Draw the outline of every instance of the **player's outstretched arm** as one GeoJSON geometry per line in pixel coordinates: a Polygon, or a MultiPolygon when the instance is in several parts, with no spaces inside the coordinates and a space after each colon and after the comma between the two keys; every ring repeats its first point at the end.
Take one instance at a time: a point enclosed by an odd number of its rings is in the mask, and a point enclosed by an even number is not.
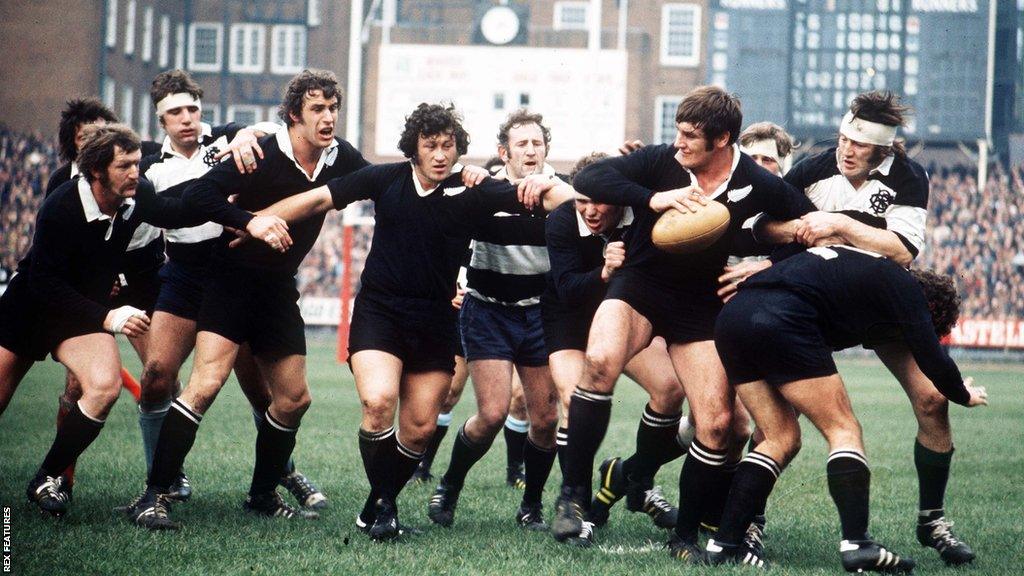
{"type": "Polygon", "coordinates": [[[327,212],[334,206],[330,190],[326,185],[288,197],[259,212],[260,215],[273,215],[293,224],[327,212]]]}
{"type": "Polygon", "coordinates": [[[895,232],[888,230],[874,227],[856,220],[844,214],[819,211],[815,211],[801,217],[795,234],[796,240],[811,247],[820,239],[832,236],[838,236],[848,245],[880,254],[905,267],[910,265],[914,256],[895,232]]]}

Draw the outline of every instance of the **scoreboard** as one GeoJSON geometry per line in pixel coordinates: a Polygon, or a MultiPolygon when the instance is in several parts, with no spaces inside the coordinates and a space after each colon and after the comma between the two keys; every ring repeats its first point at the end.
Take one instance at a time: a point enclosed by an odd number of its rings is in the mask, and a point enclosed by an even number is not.
{"type": "Polygon", "coordinates": [[[745,124],[763,120],[778,122],[800,138],[826,139],[834,137],[842,117],[856,93],[886,88],[900,94],[915,111],[905,132],[911,138],[941,141],[972,140],[984,137],[990,1],[999,0],[711,0],[710,17],[708,81],[738,94],[743,101],[745,124]]]}

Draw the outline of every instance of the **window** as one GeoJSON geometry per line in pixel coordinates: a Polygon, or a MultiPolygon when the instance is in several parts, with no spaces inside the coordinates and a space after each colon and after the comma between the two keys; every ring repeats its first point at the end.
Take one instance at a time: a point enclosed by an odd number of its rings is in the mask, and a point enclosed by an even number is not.
{"type": "Polygon", "coordinates": [[[553,28],[556,30],[587,30],[589,26],[589,13],[588,6],[589,2],[585,1],[561,1],[554,4],[554,15],[553,28]]]}
{"type": "Polygon", "coordinates": [[[321,25],[320,6],[320,0],[307,0],[307,26],[314,27],[321,25]]]}
{"type": "Polygon", "coordinates": [[[106,15],[106,31],[105,43],[108,48],[112,48],[116,46],[117,20],[118,4],[118,0],[107,0],[106,5],[107,12],[106,15]]]}
{"type": "Polygon", "coordinates": [[[215,126],[220,124],[220,107],[216,104],[208,104],[204,103],[201,115],[201,121],[211,125],[215,126]]]}
{"type": "Polygon", "coordinates": [[[675,118],[676,112],[679,104],[682,100],[682,96],[660,96],[656,98],[655,108],[654,131],[654,144],[673,143],[677,134],[675,118]]]}
{"type": "Polygon", "coordinates": [[[694,4],[665,4],[662,9],[660,61],[663,66],[695,66],[699,65],[701,31],[701,11],[699,6],[694,4]]]}
{"type": "Polygon", "coordinates": [[[218,72],[221,68],[221,59],[223,36],[223,28],[221,24],[213,23],[195,23],[190,26],[189,51],[189,59],[188,66],[191,70],[203,72],[218,72]]]}
{"type": "Polygon", "coordinates": [[[278,74],[293,74],[299,72],[304,68],[306,59],[306,28],[298,25],[280,25],[272,27],[272,49],[271,72],[278,74]]]}
{"type": "Polygon", "coordinates": [[[132,86],[124,86],[122,89],[122,98],[120,119],[122,123],[133,128],[133,122],[134,92],[132,86]]]}
{"type": "Polygon", "coordinates": [[[174,64],[175,68],[180,69],[184,68],[184,61],[185,39],[184,24],[179,23],[176,27],[175,42],[175,55],[174,64]]]}
{"type": "Polygon", "coordinates": [[[151,140],[150,127],[150,121],[154,114],[152,107],[151,101],[148,94],[142,94],[139,99],[139,105],[138,109],[139,115],[139,135],[144,140],[151,140]]]}
{"type": "Polygon", "coordinates": [[[170,21],[168,16],[162,15],[160,21],[160,42],[158,54],[158,63],[159,67],[164,68],[168,66],[170,54],[170,21]]]}
{"type": "Polygon", "coordinates": [[[227,114],[227,122],[234,122],[246,126],[250,126],[262,120],[262,108],[258,106],[248,105],[233,105],[228,107],[227,114]]]}
{"type": "Polygon", "coordinates": [[[125,43],[124,52],[126,56],[130,56],[134,54],[135,48],[135,30],[136,0],[129,0],[127,4],[125,30],[125,43]]]}
{"type": "Polygon", "coordinates": [[[116,92],[116,84],[114,80],[110,78],[105,78],[103,88],[103,101],[105,106],[112,110],[115,108],[116,92]]]}
{"type": "Polygon", "coordinates": [[[230,30],[231,39],[229,68],[232,72],[255,73],[263,72],[264,64],[265,28],[257,24],[233,24],[230,30]]]}
{"type": "Polygon", "coordinates": [[[152,7],[148,6],[144,8],[142,58],[144,62],[149,62],[152,58],[152,52],[154,15],[152,7]]]}

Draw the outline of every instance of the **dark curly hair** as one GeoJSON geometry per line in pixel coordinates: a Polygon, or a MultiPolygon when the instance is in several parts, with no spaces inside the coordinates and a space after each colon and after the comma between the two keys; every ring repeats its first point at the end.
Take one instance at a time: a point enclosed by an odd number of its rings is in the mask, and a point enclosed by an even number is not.
{"type": "Polygon", "coordinates": [[[202,89],[191,77],[187,71],[179,69],[165,71],[158,74],[152,82],[150,90],[150,96],[154,106],[170,94],[179,93],[187,93],[197,99],[201,99],[204,93],[202,89]]]}
{"type": "Polygon", "coordinates": [[[79,169],[87,181],[91,183],[95,178],[94,171],[104,175],[115,156],[116,148],[120,148],[123,152],[130,153],[140,149],[141,145],[139,136],[124,124],[109,124],[102,126],[91,125],[84,128],[86,132],[78,158],[79,169]]]}
{"type": "Polygon", "coordinates": [[[541,130],[545,145],[549,145],[551,137],[550,133],[550,129],[543,124],[543,118],[542,114],[529,112],[527,108],[522,108],[515,111],[508,116],[505,122],[499,126],[498,139],[498,145],[507,149],[509,141],[509,133],[511,129],[528,124],[536,124],[541,130]]]}
{"type": "Polygon", "coordinates": [[[961,298],[957,292],[953,278],[947,275],[941,275],[931,270],[914,269],[911,273],[921,286],[928,303],[936,333],[940,338],[949,334],[953,326],[957,323],[960,313],[961,298]]]}
{"type": "Polygon", "coordinates": [[[458,156],[464,155],[467,151],[470,137],[462,125],[462,117],[455,109],[453,104],[446,105],[421,103],[406,119],[405,126],[399,140],[398,147],[407,159],[415,159],[417,151],[418,140],[420,136],[427,137],[443,134],[451,134],[455,139],[458,156]]]}
{"type": "Polygon", "coordinates": [[[341,100],[341,92],[338,86],[338,80],[334,73],[326,70],[307,69],[294,76],[289,82],[282,101],[278,108],[278,116],[289,127],[295,124],[292,115],[301,119],[304,99],[312,91],[320,91],[325,99],[337,98],[340,107],[341,100]]]}
{"type": "Polygon", "coordinates": [[[113,123],[118,121],[117,116],[101,102],[94,98],[68,100],[61,114],[58,138],[59,142],[60,156],[65,162],[74,162],[79,154],[75,144],[76,133],[81,126],[95,122],[100,119],[113,123]]]}
{"type": "Polygon", "coordinates": [[[700,86],[690,91],[679,104],[675,118],[675,123],[687,122],[703,130],[707,142],[706,149],[711,150],[713,141],[724,134],[729,133],[728,145],[736,143],[740,133],[742,124],[741,101],[735,96],[716,86],[700,86]]]}
{"type": "Polygon", "coordinates": [[[579,159],[573,167],[569,175],[570,182],[574,181],[575,177],[586,167],[596,163],[599,161],[609,157],[608,153],[600,152],[592,152],[592,153],[579,159]]]}

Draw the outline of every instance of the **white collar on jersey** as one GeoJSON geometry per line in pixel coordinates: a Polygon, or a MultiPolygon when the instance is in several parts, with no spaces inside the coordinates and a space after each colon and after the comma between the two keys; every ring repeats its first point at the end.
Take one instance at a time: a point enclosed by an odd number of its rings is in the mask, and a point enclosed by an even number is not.
{"type": "Polygon", "coordinates": [[[294,153],[290,138],[290,129],[276,131],[275,137],[280,149],[288,158],[292,160],[296,168],[311,182],[316,180],[324,166],[332,166],[337,158],[339,145],[336,138],[332,138],[331,144],[321,151],[321,154],[311,178],[294,157],[294,153]]]}
{"type": "Polygon", "coordinates": [[[72,179],[80,175],[80,171],[77,162],[72,161],[70,165],[70,172],[69,179],[72,179]]]}
{"type": "Polygon", "coordinates": [[[875,168],[870,171],[869,174],[878,173],[882,174],[884,176],[888,176],[894,163],[894,155],[890,154],[875,168]]]}
{"type": "MultiPolygon", "coordinates": [[[[631,206],[625,206],[622,214],[616,228],[623,228],[632,224],[634,217],[633,211],[631,206]]],[[[587,226],[582,216],[578,210],[574,210],[576,215],[580,237],[599,236],[599,234],[594,234],[587,226]]]]}
{"type": "MultiPolygon", "coordinates": [[[[429,189],[425,189],[420,182],[417,176],[414,162],[410,160],[411,175],[415,188],[416,193],[420,197],[425,197],[434,192],[437,188],[437,185],[429,189]]],[[[463,165],[457,162],[453,166],[451,174],[461,173],[463,165]]]]}
{"type": "MultiPolygon", "coordinates": [[[[83,207],[83,211],[87,222],[100,221],[110,221],[110,224],[105,235],[105,239],[109,240],[111,236],[113,227],[113,219],[109,216],[101,211],[96,200],[92,193],[91,184],[83,177],[78,180],[77,188],[80,200],[83,207]]],[[[122,206],[127,206],[127,208],[122,214],[122,218],[126,220],[130,218],[135,206],[135,202],[134,198],[127,198],[122,201],[122,206]]]]}
{"type": "MultiPolygon", "coordinates": [[[[187,159],[184,155],[174,150],[169,136],[165,136],[161,149],[161,155],[167,154],[187,159]]],[[[196,152],[201,148],[203,139],[212,136],[212,126],[204,122],[200,122],[200,145],[196,152]]],[[[194,154],[193,157],[194,158],[200,155],[194,154]]]]}
{"type": "MultiPolygon", "coordinates": [[[[737,168],[741,154],[740,148],[736,142],[732,146],[733,157],[728,178],[712,193],[707,195],[706,198],[713,199],[725,192],[737,168]]],[[[690,176],[692,185],[697,183],[697,178],[689,169],[684,167],[684,169],[690,176]]]]}

